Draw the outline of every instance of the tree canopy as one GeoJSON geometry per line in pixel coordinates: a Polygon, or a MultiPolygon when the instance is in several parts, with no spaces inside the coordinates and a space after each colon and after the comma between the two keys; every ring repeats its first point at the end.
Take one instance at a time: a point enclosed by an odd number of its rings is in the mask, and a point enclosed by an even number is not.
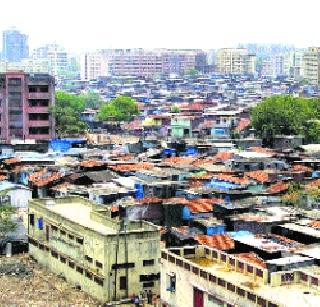
{"type": "Polygon", "coordinates": [[[84,132],[87,127],[86,123],[80,119],[81,112],[83,112],[85,108],[85,102],[84,98],[78,95],[71,94],[61,91],[57,91],[56,94],[55,105],[50,109],[55,118],[56,122],[56,128],[58,136],[61,137],[71,136],[78,135],[84,132]]]}
{"type": "Polygon", "coordinates": [[[314,99],[309,99],[287,95],[278,95],[269,97],[252,109],[251,114],[251,123],[257,132],[257,134],[266,140],[270,140],[276,135],[296,135],[300,134],[305,136],[306,141],[312,143],[316,143],[320,142],[320,122],[318,121],[320,118],[320,105],[318,100],[314,99]]]}
{"type": "MultiPolygon", "coordinates": [[[[3,203],[5,204],[0,204],[0,246],[5,242],[8,234],[16,229],[16,224],[12,219],[12,215],[14,211],[13,207],[8,203],[3,203]]],[[[6,194],[6,190],[0,193],[2,196],[6,194]]]]}
{"type": "Polygon", "coordinates": [[[139,113],[138,106],[136,102],[133,98],[125,96],[120,96],[116,98],[107,103],[103,104],[100,108],[98,114],[98,119],[101,120],[108,120],[110,119],[118,121],[127,121],[131,120],[134,115],[138,115],[139,113]]]}
{"type": "Polygon", "coordinates": [[[99,109],[100,107],[103,103],[103,101],[98,93],[90,92],[86,93],[79,96],[84,100],[86,108],[99,109]]]}
{"type": "Polygon", "coordinates": [[[180,108],[176,105],[173,105],[171,108],[171,112],[174,113],[179,113],[180,112],[180,108]]]}

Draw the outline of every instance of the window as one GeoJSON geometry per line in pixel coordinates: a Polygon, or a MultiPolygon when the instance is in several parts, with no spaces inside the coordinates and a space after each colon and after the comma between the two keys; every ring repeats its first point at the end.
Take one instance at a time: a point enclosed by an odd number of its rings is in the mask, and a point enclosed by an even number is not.
{"type": "Polygon", "coordinates": [[[167,291],[174,292],[175,292],[176,286],[176,278],[175,274],[171,274],[169,275],[168,273],[167,278],[167,291]]]}
{"type": "Polygon", "coordinates": [[[242,288],[237,288],[237,294],[240,296],[245,297],[245,290],[241,289],[242,288]]]}
{"type": "Polygon", "coordinates": [[[78,244],[83,245],[83,238],[77,238],[76,241],[78,244]]]}
{"type": "Polygon", "coordinates": [[[97,261],[96,262],[96,267],[101,268],[103,268],[103,264],[97,261]]]}
{"type": "Polygon", "coordinates": [[[154,264],[154,259],[149,259],[151,260],[143,260],[143,266],[153,266],[154,264]]]}
{"type": "Polygon", "coordinates": [[[53,231],[57,231],[58,229],[59,228],[53,225],[51,225],[52,232],[53,231]]]}
{"type": "Polygon", "coordinates": [[[218,285],[224,287],[225,287],[226,282],[224,282],[226,281],[220,278],[218,278],[218,285]]]}
{"type": "Polygon", "coordinates": [[[127,288],[127,281],[126,276],[121,276],[120,279],[120,290],[126,290],[127,288]]]}
{"type": "Polygon", "coordinates": [[[83,268],[77,266],[76,269],[77,272],[81,274],[83,274],[83,268]]]}
{"type": "Polygon", "coordinates": [[[85,259],[90,263],[93,263],[93,258],[92,258],[87,255],[85,255],[85,259]]]}
{"type": "Polygon", "coordinates": [[[70,261],[69,262],[68,264],[70,268],[74,268],[75,267],[75,263],[70,261]]]}
{"type": "Polygon", "coordinates": [[[87,271],[85,271],[85,276],[91,280],[93,279],[93,274],[91,272],[87,271]]]}
{"type": "Polygon", "coordinates": [[[34,214],[29,214],[29,224],[32,226],[34,226],[34,214]]]}
{"type": "Polygon", "coordinates": [[[202,278],[207,279],[208,274],[206,274],[208,273],[202,270],[200,270],[200,275],[202,278]]]}
{"type": "Polygon", "coordinates": [[[209,281],[215,283],[216,283],[217,279],[216,276],[214,276],[210,274],[209,277],[209,281]]]}
{"type": "Polygon", "coordinates": [[[235,292],[235,286],[233,284],[229,283],[227,283],[227,289],[230,291],[235,292]]]}
{"type": "Polygon", "coordinates": [[[226,255],[225,254],[221,254],[221,260],[222,262],[226,262],[226,255]]]}
{"type": "Polygon", "coordinates": [[[161,279],[160,278],[160,274],[151,274],[149,275],[140,275],[139,278],[140,282],[147,282],[157,280],[161,279]]]}
{"type": "Polygon", "coordinates": [[[186,249],[184,249],[184,255],[194,255],[195,254],[195,250],[193,247],[192,249],[188,248],[186,249]]]}
{"type": "Polygon", "coordinates": [[[249,273],[253,273],[253,267],[251,266],[247,266],[247,270],[249,273]]]}
{"type": "Polygon", "coordinates": [[[61,256],[60,257],[60,262],[65,264],[66,262],[66,258],[61,256]]]}
{"type": "Polygon", "coordinates": [[[98,285],[103,286],[104,282],[104,280],[103,279],[96,276],[94,278],[94,283],[95,281],[98,285]]]}
{"type": "Polygon", "coordinates": [[[252,293],[248,292],[248,296],[247,294],[248,299],[254,302],[256,302],[256,295],[252,293]]]}
{"type": "Polygon", "coordinates": [[[192,270],[193,273],[197,275],[199,274],[199,269],[197,267],[193,267],[192,270]]]}
{"type": "Polygon", "coordinates": [[[261,269],[257,269],[256,271],[256,275],[259,277],[263,277],[263,271],[261,269]]]}
{"type": "Polygon", "coordinates": [[[183,261],[180,259],[176,259],[176,265],[180,267],[183,267],[183,261]]]}
{"type": "Polygon", "coordinates": [[[58,258],[58,253],[57,253],[53,251],[51,251],[51,255],[55,258],[58,258]]]}
{"type": "Polygon", "coordinates": [[[190,271],[190,264],[188,263],[184,263],[184,268],[189,271],[190,271]]]}
{"type": "Polygon", "coordinates": [[[39,230],[43,230],[43,218],[38,218],[38,228],[39,230]]]}
{"type": "Polygon", "coordinates": [[[74,240],[74,236],[70,234],[68,236],[70,240],[74,240]]]}
{"type": "Polygon", "coordinates": [[[147,283],[143,283],[143,287],[145,288],[154,287],[154,282],[145,282],[147,283]]]}
{"type": "Polygon", "coordinates": [[[65,236],[66,234],[66,232],[62,230],[60,230],[60,232],[61,236],[65,236]]]}
{"type": "Polygon", "coordinates": [[[119,269],[130,268],[134,268],[135,266],[135,264],[133,263],[122,263],[118,264],[114,264],[112,265],[112,269],[119,269]]]}

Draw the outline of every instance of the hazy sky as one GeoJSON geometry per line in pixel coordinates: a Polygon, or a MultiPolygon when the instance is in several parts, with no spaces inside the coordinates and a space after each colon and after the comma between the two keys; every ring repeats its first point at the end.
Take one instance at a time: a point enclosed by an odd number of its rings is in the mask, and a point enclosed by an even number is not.
{"type": "Polygon", "coordinates": [[[31,48],[47,43],[56,42],[64,46],[71,51],[79,52],[99,48],[143,47],[148,48],[163,47],[178,48],[212,48],[234,46],[240,43],[254,42],[259,43],[289,43],[300,47],[316,45],[320,45],[320,29],[319,25],[320,7],[320,0],[28,0],[0,1],[0,32],[14,25],[20,30],[29,35],[29,43],[31,48]]]}

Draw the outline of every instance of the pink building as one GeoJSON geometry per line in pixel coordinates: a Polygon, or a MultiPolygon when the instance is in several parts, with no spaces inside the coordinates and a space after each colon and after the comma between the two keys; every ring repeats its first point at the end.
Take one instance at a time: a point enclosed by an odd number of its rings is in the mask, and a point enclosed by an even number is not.
{"type": "Polygon", "coordinates": [[[20,139],[49,140],[55,137],[55,124],[53,119],[49,112],[49,107],[53,105],[55,100],[55,85],[54,78],[47,74],[28,74],[20,71],[18,72],[8,72],[0,74],[0,139],[6,142],[9,142],[14,139],[20,139]]]}

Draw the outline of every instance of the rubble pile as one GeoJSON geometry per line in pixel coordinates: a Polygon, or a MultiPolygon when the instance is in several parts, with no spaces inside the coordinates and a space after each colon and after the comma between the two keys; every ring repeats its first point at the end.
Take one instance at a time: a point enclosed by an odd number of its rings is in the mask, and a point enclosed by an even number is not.
{"type": "Polygon", "coordinates": [[[87,294],[74,288],[61,278],[41,267],[26,255],[16,256],[10,258],[0,257],[0,306],[24,306],[27,304],[29,306],[99,306],[99,303],[87,294]]]}

